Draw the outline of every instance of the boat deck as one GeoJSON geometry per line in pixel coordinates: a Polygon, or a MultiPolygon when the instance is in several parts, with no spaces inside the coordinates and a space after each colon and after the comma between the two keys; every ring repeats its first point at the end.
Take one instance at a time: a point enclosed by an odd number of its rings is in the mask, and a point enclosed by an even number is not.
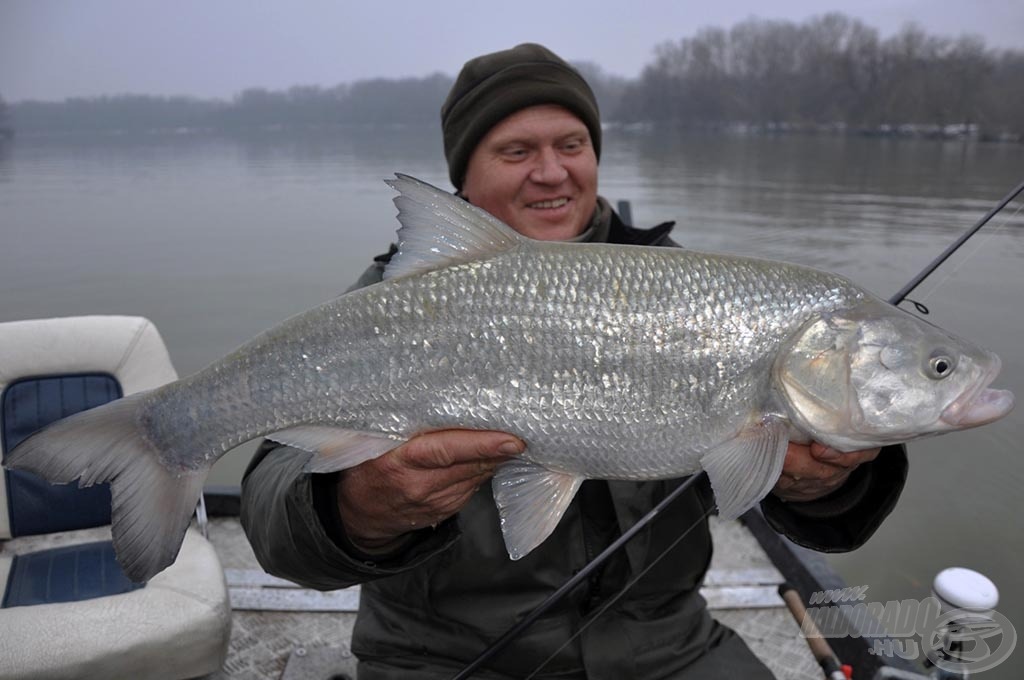
{"type": "MultiPolygon", "coordinates": [[[[357,588],[330,594],[306,591],[263,574],[235,517],[211,518],[208,536],[218,551],[227,576],[234,612],[230,649],[222,671],[208,677],[212,680],[223,680],[236,678],[325,680],[346,675],[354,679],[355,660],[348,645],[358,599],[357,588]],[[266,607],[262,609],[246,609],[242,607],[266,607]]],[[[776,591],[783,578],[752,534],[738,521],[726,522],[711,518],[716,549],[703,593],[715,618],[737,631],[780,680],[818,680],[822,675],[795,623],[776,591]]]]}

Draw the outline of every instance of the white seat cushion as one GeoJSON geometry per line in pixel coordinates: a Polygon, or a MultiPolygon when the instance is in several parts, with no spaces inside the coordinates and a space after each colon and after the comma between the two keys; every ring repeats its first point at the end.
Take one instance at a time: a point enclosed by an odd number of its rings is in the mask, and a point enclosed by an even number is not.
{"type": "MultiPolygon", "coordinates": [[[[231,614],[222,566],[211,544],[194,529],[189,529],[176,562],[137,590],[89,600],[0,608],[0,678],[190,678],[218,671],[226,655],[230,631],[231,614]]],[[[26,377],[82,373],[107,373],[119,381],[124,395],[158,386],[177,378],[164,344],[153,323],[141,317],[89,316],[0,323],[0,394],[10,383],[26,377]]],[[[0,595],[6,583],[5,564],[12,555],[72,543],[111,539],[108,527],[73,532],[26,537],[0,542],[0,595]]],[[[0,476],[0,539],[10,536],[3,480],[0,476]]]]}
{"type": "Polygon", "coordinates": [[[152,579],[142,590],[92,600],[0,609],[0,679],[38,679],[191,678],[218,671],[225,657],[230,634],[231,613],[222,568],[213,547],[193,528],[189,528],[177,561],[152,579]]]}

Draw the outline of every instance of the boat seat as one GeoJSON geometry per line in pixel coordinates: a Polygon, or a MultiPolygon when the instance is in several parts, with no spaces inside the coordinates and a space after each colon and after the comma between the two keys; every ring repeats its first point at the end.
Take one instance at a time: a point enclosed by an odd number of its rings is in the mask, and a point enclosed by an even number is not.
{"type": "MultiPolygon", "coordinates": [[[[110,492],[107,484],[81,489],[75,484],[53,485],[28,472],[0,469],[0,678],[193,678],[218,671],[225,660],[232,616],[223,571],[212,545],[192,526],[175,563],[143,585],[132,583],[117,565],[110,537],[110,492]]],[[[3,456],[33,432],[56,420],[134,392],[156,387],[177,378],[159,331],[145,318],[123,316],[84,316],[0,323],[0,440],[3,456]]]]}

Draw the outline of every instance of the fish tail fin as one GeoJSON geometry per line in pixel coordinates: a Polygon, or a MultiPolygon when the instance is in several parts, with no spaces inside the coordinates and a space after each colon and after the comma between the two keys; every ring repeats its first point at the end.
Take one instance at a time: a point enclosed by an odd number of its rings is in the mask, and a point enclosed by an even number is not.
{"type": "Polygon", "coordinates": [[[63,484],[77,479],[80,488],[109,481],[112,495],[112,535],[117,558],[127,576],[137,582],[145,581],[172,563],[177,555],[210,467],[170,470],[162,461],[158,449],[148,440],[140,423],[141,399],[146,393],[138,393],[60,420],[28,438],[5,456],[4,467],[35,473],[52,483],[63,484]]]}

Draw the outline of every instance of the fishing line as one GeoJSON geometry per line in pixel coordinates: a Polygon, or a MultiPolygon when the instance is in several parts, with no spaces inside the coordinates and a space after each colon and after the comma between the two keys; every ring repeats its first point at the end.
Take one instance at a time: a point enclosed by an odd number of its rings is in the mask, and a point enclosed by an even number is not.
{"type": "MultiPolygon", "coordinates": [[[[464,680],[496,654],[503,649],[606,560],[632,537],[642,529],[686,489],[706,474],[702,472],[687,479],[655,507],[625,532],[574,576],[486,649],[473,661],[455,676],[451,680],[464,680]]],[[[897,307],[909,294],[970,238],[1024,190],[1024,182],[1021,182],[981,219],[887,301],[897,307]]],[[[690,531],[696,526],[696,522],[645,569],[626,585],[617,595],[586,622],[583,628],[571,637],[565,644],[569,644],[601,614],[618,599],[640,578],[659,561],[690,531]]],[[[928,309],[922,303],[909,300],[924,314],[928,314],[928,309]]],[[[549,657],[528,677],[532,677],[550,661],[549,657]]],[[[1021,211],[1019,207],[1014,215],[1021,211]]],[[[703,521],[706,515],[697,521],[703,521]]]]}
{"type": "Polygon", "coordinates": [[[523,680],[529,680],[534,677],[552,660],[563,650],[584,633],[603,613],[620,599],[645,575],[656,565],[695,528],[711,514],[711,508],[709,508],[699,517],[663,551],[641,571],[624,585],[615,595],[606,602],[587,619],[583,625],[523,680]]]}
{"type": "MultiPolygon", "coordinates": [[[[951,267],[949,272],[944,275],[934,286],[921,297],[919,301],[907,300],[917,306],[919,302],[927,310],[923,303],[934,295],[940,287],[944,285],[947,281],[958,273],[981,249],[985,247],[989,240],[992,240],[1000,230],[1009,225],[1010,221],[1018,215],[1024,208],[1024,203],[1021,203],[1014,212],[1008,215],[997,225],[993,227],[985,237],[981,239],[975,247],[967,253],[958,263],[951,267]]],[[[922,309],[919,305],[918,310],[922,309]]]]}
{"type": "Polygon", "coordinates": [[[676,499],[699,480],[706,477],[706,473],[702,471],[689,477],[663,499],[654,507],[564,584],[531,611],[518,623],[514,625],[488,647],[475,659],[451,679],[462,680],[467,678],[533,624],[538,618],[578,585],[676,499]]]}
{"type": "MultiPolygon", "coordinates": [[[[1013,189],[983,217],[979,221],[963,234],[941,254],[920,272],[897,293],[888,300],[890,304],[897,306],[920,284],[981,228],[1021,193],[1024,192],[1024,181],[1013,189]]],[[[927,307],[920,303],[913,303],[924,314],[928,313],[927,307]]]]}

